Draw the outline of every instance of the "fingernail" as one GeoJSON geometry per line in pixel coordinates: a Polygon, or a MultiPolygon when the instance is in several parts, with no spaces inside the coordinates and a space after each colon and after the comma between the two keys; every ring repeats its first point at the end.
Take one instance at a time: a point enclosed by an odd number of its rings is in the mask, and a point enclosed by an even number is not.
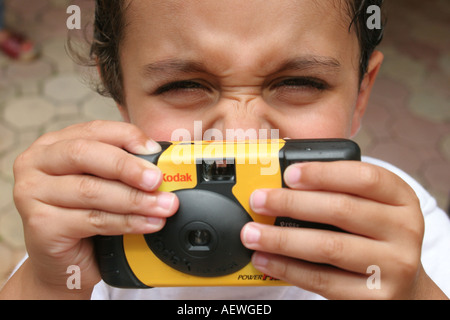
{"type": "Polygon", "coordinates": [[[139,146],[138,145],[134,151],[136,153],[142,155],[148,155],[160,152],[161,150],[161,146],[156,142],[152,140],[148,140],[144,145],[139,146]]]}
{"type": "Polygon", "coordinates": [[[299,183],[301,176],[301,169],[297,167],[293,166],[291,166],[287,168],[284,174],[284,177],[286,184],[291,185],[295,185],[299,183]]]}
{"type": "Polygon", "coordinates": [[[162,225],[164,220],[162,218],[152,217],[147,217],[146,220],[148,225],[156,227],[160,227],[162,225]]]}
{"type": "Polygon", "coordinates": [[[245,226],[243,232],[243,241],[247,244],[253,244],[258,242],[261,236],[261,231],[251,223],[245,226]]]}
{"type": "Polygon", "coordinates": [[[146,148],[149,153],[152,154],[160,152],[162,150],[160,145],[156,142],[155,141],[150,139],[150,140],[147,141],[145,145],[146,148]]]}
{"type": "Polygon", "coordinates": [[[157,203],[159,207],[167,211],[171,209],[175,199],[175,195],[171,193],[164,193],[160,195],[159,195],[157,199],[157,203]]]}
{"type": "Polygon", "coordinates": [[[250,204],[253,211],[257,212],[264,208],[266,202],[267,196],[266,192],[262,190],[255,190],[251,195],[250,200],[250,204]]]}
{"type": "Polygon", "coordinates": [[[142,177],[142,182],[141,186],[148,190],[152,190],[155,189],[158,184],[160,180],[161,175],[159,171],[149,169],[144,171],[142,177]]]}
{"type": "Polygon", "coordinates": [[[265,268],[268,264],[269,260],[266,255],[256,252],[253,255],[252,259],[252,263],[255,267],[260,268],[265,268]]]}

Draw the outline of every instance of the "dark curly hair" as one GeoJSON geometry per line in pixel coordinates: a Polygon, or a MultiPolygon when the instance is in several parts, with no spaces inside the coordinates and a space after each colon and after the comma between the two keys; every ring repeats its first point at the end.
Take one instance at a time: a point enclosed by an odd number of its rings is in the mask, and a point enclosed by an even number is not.
{"type": "MultiPolygon", "coordinates": [[[[90,57],[99,68],[102,80],[102,85],[97,88],[98,92],[106,96],[112,97],[118,104],[125,105],[125,99],[123,89],[122,74],[119,56],[120,44],[123,40],[125,25],[124,14],[126,10],[126,1],[122,0],[96,0],[94,31],[94,38],[91,46],[90,57]]],[[[347,2],[349,16],[351,20],[349,27],[349,33],[354,28],[360,44],[360,81],[367,71],[369,59],[375,49],[382,40],[385,22],[383,21],[380,29],[369,29],[366,24],[371,13],[367,13],[367,8],[372,5],[376,5],[382,10],[384,0],[342,0],[347,2]]]]}

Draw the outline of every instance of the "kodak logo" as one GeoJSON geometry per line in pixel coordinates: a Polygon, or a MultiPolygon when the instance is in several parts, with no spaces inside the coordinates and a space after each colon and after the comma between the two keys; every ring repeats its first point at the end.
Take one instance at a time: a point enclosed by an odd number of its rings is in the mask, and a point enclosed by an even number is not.
{"type": "Polygon", "coordinates": [[[192,176],[189,174],[188,173],[184,174],[177,173],[176,175],[171,175],[163,173],[163,181],[166,182],[185,182],[192,181],[192,176]]]}

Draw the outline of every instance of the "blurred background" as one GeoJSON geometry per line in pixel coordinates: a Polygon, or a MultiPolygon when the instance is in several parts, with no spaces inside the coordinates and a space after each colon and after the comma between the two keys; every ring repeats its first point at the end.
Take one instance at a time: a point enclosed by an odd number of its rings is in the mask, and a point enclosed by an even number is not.
{"type": "MultiPolygon", "coordinates": [[[[395,0],[387,2],[388,24],[380,50],[385,54],[385,60],[375,87],[362,129],[355,140],[360,144],[363,154],[385,160],[403,169],[425,186],[445,211],[449,207],[450,179],[450,0],[395,0]]],[[[15,158],[43,133],[59,129],[75,123],[98,119],[121,120],[111,99],[101,97],[88,87],[89,79],[95,78],[95,70],[77,65],[68,56],[65,49],[68,33],[66,21],[70,15],[65,12],[70,4],[77,4],[82,10],[82,26],[87,25],[93,13],[93,0],[5,0],[7,26],[28,36],[40,49],[40,57],[28,63],[11,60],[0,53],[0,287],[18,261],[23,257],[25,250],[21,220],[14,205],[12,197],[13,182],[12,165],[15,158]]]]}

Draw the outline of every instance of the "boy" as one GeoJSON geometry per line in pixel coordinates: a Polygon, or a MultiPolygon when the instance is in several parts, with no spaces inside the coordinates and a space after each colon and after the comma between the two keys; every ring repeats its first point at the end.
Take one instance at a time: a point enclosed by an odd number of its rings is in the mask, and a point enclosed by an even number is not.
{"type": "Polygon", "coordinates": [[[202,130],[251,129],[279,130],[279,137],[304,138],[348,138],[357,134],[383,55],[374,49],[381,38],[381,30],[370,32],[366,27],[366,9],[369,4],[381,5],[381,1],[338,0],[226,1],[129,0],[125,1],[98,0],[93,51],[104,85],[104,91],[115,99],[126,123],[94,122],[74,126],[40,137],[15,163],[15,202],[23,220],[29,256],[3,289],[1,297],[20,298],[197,298],[248,298],[281,299],[314,298],[361,299],[367,298],[406,299],[447,298],[442,290],[448,290],[449,221],[428,194],[410,178],[387,164],[371,159],[364,162],[308,163],[291,165],[285,172],[284,179],[289,188],[254,191],[249,201],[254,211],[266,215],[278,215],[336,225],[349,233],[336,233],[319,230],[292,229],[249,223],[241,231],[243,245],[256,251],[251,262],[262,272],[291,283],[294,287],[264,288],[161,288],[146,290],[120,290],[97,284],[100,278],[93,254],[91,236],[155,232],[163,227],[164,219],[176,213],[179,202],[174,194],[156,191],[161,182],[161,173],[156,167],[129,155],[127,151],[142,154],[157,152],[159,147],[154,140],[170,140],[175,129],[184,128],[192,133],[194,121],[202,121],[202,130]],[[81,290],[69,291],[66,286],[68,265],[79,265],[82,276],[81,290]],[[367,268],[374,265],[382,271],[381,289],[371,290],[367,287],[367,268]],[[425,215],[427,232],[421,255],[425,215]],[[426,272],[433,264],[436,268],[431,279],[426,272]]]}

